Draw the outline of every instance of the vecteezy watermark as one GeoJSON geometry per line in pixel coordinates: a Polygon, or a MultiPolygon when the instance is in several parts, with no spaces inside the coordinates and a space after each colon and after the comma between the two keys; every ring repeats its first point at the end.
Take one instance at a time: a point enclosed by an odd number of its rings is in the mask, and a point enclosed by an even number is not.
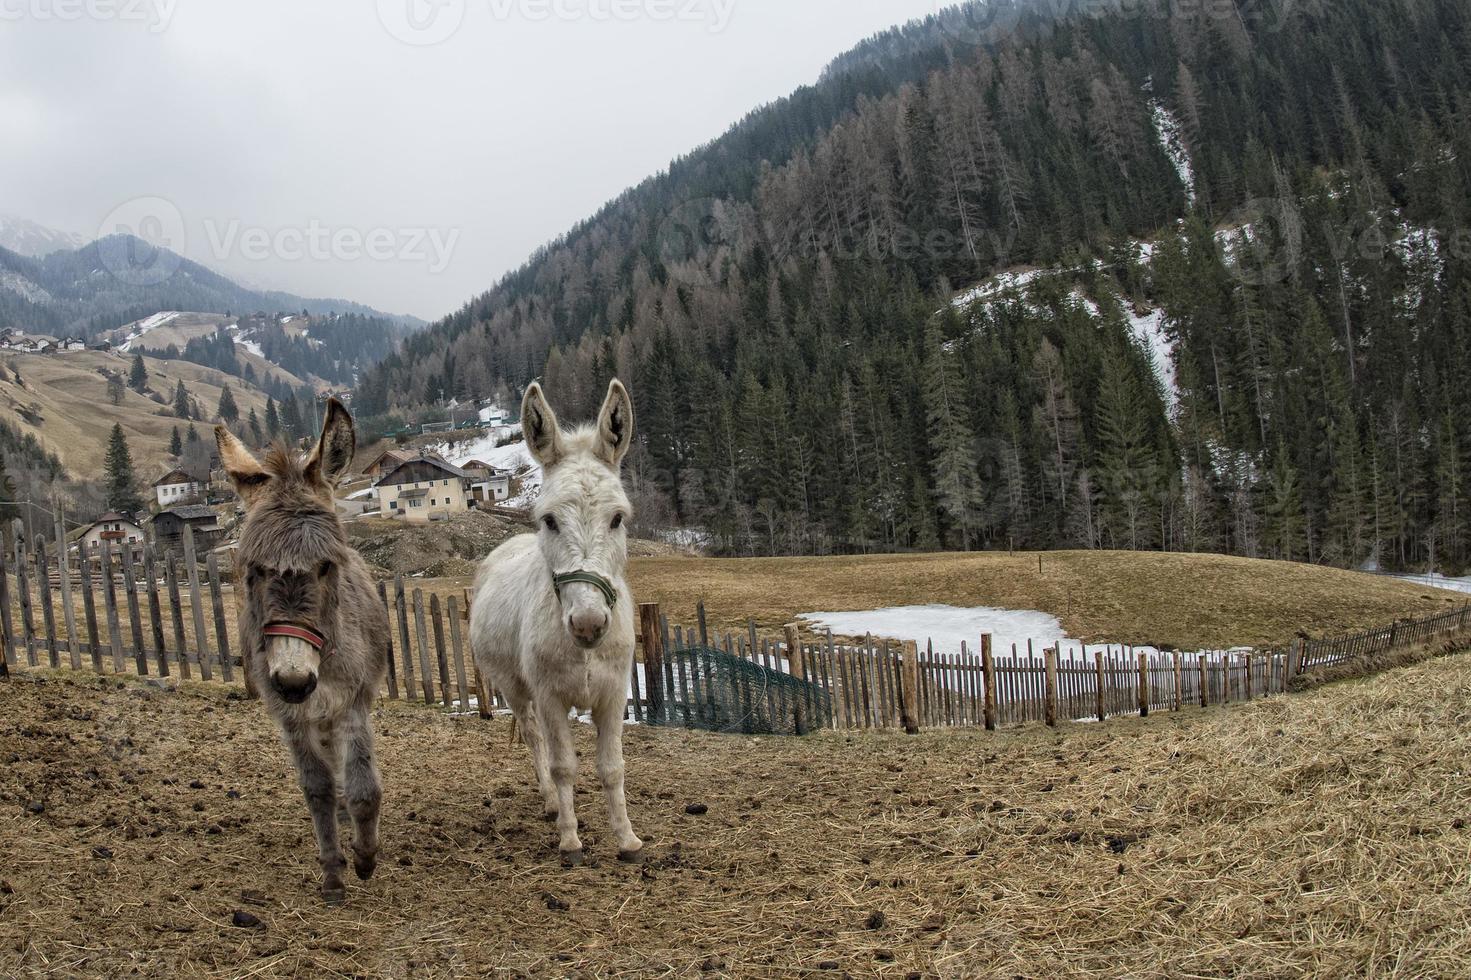
{"type": "Polygon", "coordinates": [[[237,257],[254,263],[273,259],[285,261],[369,261],[425,264],[431,274],[442,273],[448,266],[460,236],[460,229],[416,227],[379,227],[363,229],[351,227],[332,227],[313,219],[302,226],[267,228],[247,225],[236,219],[222,222],[207,218],[203,224],[212,255],[218,263],[237,257]]]}
{"type": "MultiPolygon", "coordinates": [[[[209,217],[194,226],[203,230],[209,259],[220,265],[237,259],[249,262],[279,261],[386,262],[424,265],[431,274],[439,274],[448,268],[461,234],[461,229],[412,226],[384,226],[364,228],[331,225],[314,219],[303,224],[271,227],[250,225],[240,220],[209,217]]],[[[170,201],[159,196],[133,198],[112,210],[99,226],[97,246],[102,267],[122,283],[138,286],[156,285],[169,280],[179,269],[189,242],[183,213],[170,201]]]]}
{"type": "Polygon", "coordinates": [[[84,20],[145,23],[153,34],[167,30],[178,7],[179,0],[0,0],[0,21],[75,22],[84,20]]]}
{"type": "Polygon", "coordinates": [[[685,286],[698,289],[723,287],[731,269],[761,249],[769,264],[779,267],[790,259],[813,261],[821,257],[833,262],[924,262],[945,267],[989,268],[1005,264],[1016,243],[1020,226],[958,230],[928,227],[919,229],[900,222],[879,223],[852,235],[833,229],[821,230],[801,216],[787,215],[764,221],[748,204],[715,198],[693,198],[665,212],[654,235],[655,252],[671,278],[685,286]]]}
{"type": "Polygon", "coordinates": [[[157,285],[170,279],[179,268],[188,241],[183,214],[170,200],[154,196],[144,196],[127,201],[112,210],[99,225],[97,240],[99,259],[104,269],[121,282],[135,286],[157,285]]]}
{"type": "Polygon", "coordinates": [[[640,21],[705,25],[710,33],[721,33],[729,26],[738,0],[376,0],[379,21],[390,34],[403,43],[418,46],[434,45],[447,40],[461,29],[469,13],[483,14],[496,23],[520,21],[530,23],[589,21],[597,23],[631,23],[640,21]]]}

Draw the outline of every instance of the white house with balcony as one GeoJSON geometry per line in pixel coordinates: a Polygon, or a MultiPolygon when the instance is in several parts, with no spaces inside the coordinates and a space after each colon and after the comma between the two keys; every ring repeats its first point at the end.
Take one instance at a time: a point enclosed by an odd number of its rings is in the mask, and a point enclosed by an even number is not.
{"type": "Polygon", "coordinates": [[[204,483],[181,469],[174,469],[153,483],[158,507],[166,508],[188,503],[201,502],[205,500],[206,488],[204,483]]]}

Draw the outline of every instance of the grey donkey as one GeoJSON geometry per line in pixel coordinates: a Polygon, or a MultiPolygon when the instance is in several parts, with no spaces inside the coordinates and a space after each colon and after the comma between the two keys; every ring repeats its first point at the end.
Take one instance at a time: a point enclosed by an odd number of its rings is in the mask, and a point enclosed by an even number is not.
{"type": "Polygon", "coordinates": [[[354,825],[353,858],[356,875],[365,881],[374,873],[379,849],[378,825],[382,788],[375,760],[370,711],[387,671],[389,622],[364,560],[349,546],[333,502],[333,488],[350,465],[356,446],[352,418],[339,401],[331,399],[318,445],[306,457],[278,446],[259,459],[224,426],[215,429],[222,462],[246,509],[239,544],[238,570],[244,573],[239,634],[248,674],[291,751],[315,829],[322,875],[321,896],[332,905],[345,900],[344,859],[338,837],[339,783],[354,825]]]}

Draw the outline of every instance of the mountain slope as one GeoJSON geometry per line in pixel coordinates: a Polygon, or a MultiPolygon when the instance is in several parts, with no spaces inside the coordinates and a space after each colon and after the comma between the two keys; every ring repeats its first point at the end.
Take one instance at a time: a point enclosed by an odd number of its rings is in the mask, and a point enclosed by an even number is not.
{"type": "Polygon", "coordinates": [[[422,324],[415,318],[387,314],[341,299],[307,299],[287,293],[247,289],[198,264],[128,235],[115,235],[75,248],[53,251],[40,258],[31,258],[0,247],[0,328],[11,327],[35,333],[74,334],[89,338],[165,309],[213,313],[264,311],[269,312],[348,313],[384,320],[409,330],[422,324]]]}
{"type": "Polygon", "coordinates": [[[20,255],[36,258],[58,251],[79,248],[86,243],[80,236],[46,227],[28,219],[15,215],[0,213],[0,247],[20,255]]]}
{"type": "Polygon", "coordinates": [[[1456,247],[1471,199],[1471,29],[1464,5],[1448,0],[1171,4],[1162,1],[994,24],[975,6],[964,30],[941,18],[887,34],[838,59],[818,84],[765,109],[617,200],[384,362],[359,385],[357,408],[372,415],[541,376],[569,415],[590,415],[612,373],[634,382],[643,436],[629,472],[643,509],[707,527],[729,552],[1066,545],[1219,550],[1350,564],[1467,563],[1471,530],[1462,498],[1471,419],[1454,381],[1471,370],[1471,257],[1456,247]],[[952,306],[952,294],[1009,267],[1059,271],[981,312],[952,306]]]}

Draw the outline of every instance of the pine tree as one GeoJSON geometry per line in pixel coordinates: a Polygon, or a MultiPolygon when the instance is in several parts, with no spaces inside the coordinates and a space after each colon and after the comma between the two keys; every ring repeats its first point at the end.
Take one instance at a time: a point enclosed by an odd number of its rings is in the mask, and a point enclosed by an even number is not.
{"type": "Polygon", "coordinates": [[[251,407],[248,417],[248,427],[251,437],[252,445],[258,447],[262,445],[263,441],[263,433],[260,420],[254,407],[251,407]]]}
{"type": "Polygon", "coordinates": [[[136,392],[142,393],[147,389],[148,373],[141,354],[135,354],[132,364],[128,385],[136,392]]]}
{"type": "Polygon", "coordinates": [[[274,399],[268,396],[268,399],[265,411],[265,425],[267,434],[273,439],[280,435],[280,422],[276,405],[274,399]]]}
{"type": "Polygon", "coordinates": [[[1305,544],[1304,514],[1298,475],[1288,456],[1285,442],[1279,442],[1265,491],[1264,520],[1264,532],[1268,546],[1275,557],[1285,560],[1295,560],[1301,557],[1305,544]]]}
{"type": "Polygon", "coordinates": [[[138,488],[131,455],[121,424],[114,423],[104,461],[105,482],[108,507],[113,510],[131,514],[143,510],[143,503],[138,488]]]}
{"type": "Polygon", "coordinates": [[[168,449],[169,454],[173,457],[178,458],[182,453],[183,448],[181,434],[177,425],[173,427],[170,441],[168,449]]]}
{"type": "Polygon", "coordinates": [[[192,419],[193,415],[190,395],[181,378],[177,384],[173,401],[173,411],[176,417],[186,420],[192,419]]]}
{"type": "Polygon", "coordinates": [[[946,351],[942,336],[936,326],[927,332],[924,387],[922,393],[931,449],[930,465],[939,506],[959,538],[961,549],[970,550],[978,527],[981,498],[976,441],[963,395],[964,385],[958,357],[946,351]]]}
{"type": "Polygon", "coordinates": [[[218,415],[227,425],[232,424],[239,419],[238,407],[234,399],[229,386],[225,385],[222,389],[217,409],[218,415]]]}
{"type": "Polygon", "coordinates": [[[187,429],[186,444],[191,445],[198,443],[200,439],[199,433],[192,422],[187,429]]]}

